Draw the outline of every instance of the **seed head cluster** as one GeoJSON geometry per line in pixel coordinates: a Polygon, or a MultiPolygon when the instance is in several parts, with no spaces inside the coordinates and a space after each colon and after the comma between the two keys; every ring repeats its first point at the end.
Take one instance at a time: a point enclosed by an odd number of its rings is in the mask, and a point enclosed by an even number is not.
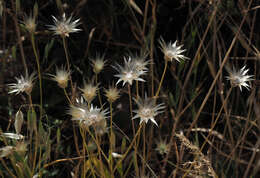
{"type": "Polygon", "coordinates": [[[15,83],[8,84],[9,88],[10,89],[9,94],[13,93],[18,94],[24,92],[29,95],[31,93],[33,86],[35,78],[36,73],[33,72],[30,76],[27,71],[24,78],[21,74],[20,78],[15,78],[17,82],[15,83]]]}
{"type": "Polygon", "coordinates": [[[66,70],[65,67],[62,66],[61,68],[56,68],[56,75],[49,74],[52,78],[52,80],[56,81],[58,83],[59,87],[64,88],[66,88],[67,87],[69,78],[71,74],[70,71],[66,70]]]}
{"type": "Polygon", "coordinates": [[[86,83],[84,80],[84,83],[83,88],[79,89],[83,92],[82,95],[87,102],[89,103],[93,102],[92,101],[96,96],[98,88],[98,85],[94,85],[92,82],[86,83]]]}
{"type": "Polygon", "coordinates": [[[156,116],[160,113],[162,113],[164,108],[165,108],[164,104],[160,104],[156,105],[156,100],[153,98],[148,98],[146,94],[144,99],[139,98],[137,99],[134,98],[134,100],[136,103],[139,109],[132,111],[137,114],[131,119],[141,118],[140,119],[140,124],[143,122],[147,123],[150,120],[156,125],[158,126],[157,122],[155,120],[155,116],[156,116]]]}
{"type": "Polygon", "coordinates": [[[145,82],[145,80],[140,77],[145,74],[147,72],[146,68],[142,67],[137,67],[137,63],[135,62],[133,62],[132,58],[129,56],[124,58],[124,65],[122,66],[118,64],[115,64],[117,65],[113,67],[120,73],[114,76],[119,78],[116,84],[120,83],[121,81],[123,82],[123,86],[127,83],[130,85],[132,85],[133,81],[140,81],[145,82]]]}
{"type": "Polygon", "coordinates": [[[82,97],[79,102],[79,100],[78,99],[76,105],[71,105],[70,108],[69,113],[72,117],[72,120],[75,120],[79,122],[80,126],[84,127],[95,126],[100,130],[102,130],[101,128],[105,127],[106,125],[105,120],[107,117],[106,115],[108,114],[107,109],[102,110],[101,108],[95,107],[91,104],[90,108],[88,108],[87,103],[83,101],[85,100],[82,97]]]}
{"type": "Polygon", "coordinates": [[[178,46],[177,44],[177,40],[173,43],[170,41],[167,45],[166,43],[162,37],[159,40],[160,48],[161,50],[164,54],[164,59],[167,61],[171,61],[171,63],[174,59],[179,62],[182,60],[183,60],[190,59],[182,54],[182,53],[186,51],[186,49],[180,49],[184,46],[182,45],[178,46]]]}
{"type": "Polygon", "coordinates": [[[48,25],[49,29],[49,30],[53,31],[55,35],[60,35],[62,37],[69,37],[69,34],[81,31],[82,30],[76,27],[81,23],[79,23],[80,19],[73,20],[73,17],[71,16],[67,18],[65,13],[64,13],[59,21],[56,17],[52,16],[54,23],[54,25],[48,25]]]}
{"type": "Polygon", "coordinates": [[[245,65],[244,68],[243,66],[240,70],[236,70],[233,66],[233,70],[228,70],[229,72],[229,76],[226,77],[228,81],[229,80],[231,84],[231,86],[235,87],[239,87],[240,91],[242,91],[242,87],[244,87],[248,90],[250,89],[250,85],[247,83],[255,79],[251,78],[254,76],[252,75],[247,75],[247,74],[249,70],[248,68],[247,70],[245,65]]]}

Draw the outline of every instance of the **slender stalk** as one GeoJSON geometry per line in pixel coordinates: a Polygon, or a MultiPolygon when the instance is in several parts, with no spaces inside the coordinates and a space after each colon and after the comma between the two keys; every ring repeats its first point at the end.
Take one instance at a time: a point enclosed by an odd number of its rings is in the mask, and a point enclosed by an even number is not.
{"type": "Polygon", "coordinates": [[[72,103],[65,88],[63,88],[64,92],[65,95],[69,103],[72,104],[72,103]]]}
{"type": "MultiPolygon", "coordinates": [[[[100,107],[103,108],[101,96],[99,88],[98,90],[97,93],[98,91],[98,96],[100,104],[100,107]]],[[[95,80],[97,86],[98,84],[98,74],[95,74],[95,78],[96,82],[95,80]]]]}
{"type": "Polygon", "coordinates": [[[145,127],[146,129],[146,125],[144,125],[143,130],[143,152],[142,167],[142,175],[146,174],[145,173],[145,169],[146,155],[146,138],[145,131],[146,133],[145,129],[146,131],[145,127]]]}
{"type": "Polygon", "coordinates": [[[42,116],[43,99],[42,86],[42,80],[40,67],[40,63],[39,56],[37,52],[35,41],[35,38],[33,33],[31,33],[31,41],[33,49],[34,54],[36,59],[37,67],[39,81],[40,95],[40,119],[42,116]]]}
{"type": "Polygon", "coordinates": [[[158,96],[163,82],[167,68],[168,64],[168,62],[169,61],[165,60],[165,64],[163,73],[160,81],[159,86],[156,93],[155,98],[159,97],[158,96]]]}
{"type": "MultiPolygon", "coordinates": [[[[82,137],[83,143],[83,149],[82,147],[83,155],[83,177],[85,178],[86,176],[85,164],[86,160],[85,161],[86,155],[86,150],[88,155],[90,162],[92,158],[90,151],[89,153],[88,147],[86,141],[86,131],[84,129],[80,128],[80,133],[82,137]]],[[[91,163],[90,166],[91,172],[94,177],[96,177],[95,174],[95,172],[91,163]]]]}
{"type": "MultiPolygon", "coordinates": [[[[132,105],[131,89],[130,83],[129,85],[128,83],[128,91],[129,99],[129,103],[130,107],[129,105],[130,110],[131,120],[132,125],[133,135],[135,135],[135,129],[134,122],[132,118],[133,118],[132,105]]],[[[135,170],[136,168],[135,172],[136,170],[136,175],[139,175],[139,171],[137,161],[137,143],[135,139],[134,141],[134,147],[135,149],[134,154],[135,152],[134,156],[134,160],[136,165],[135,170]]]]}
{"type": "MultiPolygon", "coordinates": [[[[67,63],[67,69],[69,73],[71,73],[70,70],[70,65],[68,52],[67,47],[66,41],[65,37],[62,37],[63,45],[65,53],[65,55],[67,63]]],[[[70,75],[69,79],[71,84],[71,88],[73,88],[73,85],[72,80],[70,75]]]]}
{"type": "MultiPolygon", "coordinates": [[[[100,164],[100,172],[102,176],[100,176],[105,178],[103,164],[101,152],[101,148],[99,145],[98,150],[98,157],[100,164]]],[[[95,137],[96,139],[98,144],[101,145],[100,143],[101,143],[100,137],[97,133],[95,128],[94,127],[95,137]]]]}
{"type": "Polygon", "coordinates": [[[125,153],[124,153],[122,157],[117,163],[113,170],[113,173],[125,158],[133,146],[135,142],[137,137],[140,133],[141,129],[144,124],[143,122],[139,127],[132,141],[128,147],[128,148],[125,153]]]}
{"type": "Polygon", "coordinates": [[[133,135],[135,135],[135,130],[134,121],[132,120],[133,116],[132,107],[132,100],[131,91],[131,87],[128,83],[128,88],[129,102],[130,113],[132,124],[133,135]]]}
{"type": "MultiPolygon", "coordinates": [[[[233,88],[231,87],[229,90],[225,99],[217,116],[216,119],[211,127],[210,131],[206,138],[205,139],[205,140],[202,145],[200,149],[200,151],[201,153],[204,147],[208,141],[209,137],[211,136],[212,132],[214,129],[217,123],[218,119],[219,119],[223,109],[224,108],[229,97],[233,88]]],[[[192,166],[191,165],[183,176],[183,178],[186,177],[186,176],[189,172],[191,170],[192,166]]]]}
{"type": "Polygon", "coordinates": [[[110,152],[109,152],[111,160],[109,164],[111,176],[112,178],[114,177],[113,170],[113,159],[112,155],[113,151],[113,147],[112,142],[113,142],[112,138],[113,140],[113,136],[112,121],[113,114],[112,111],[113,113],[112,108],[112,102],[110,102],[110,152]]]}
{"type": "Polygon", "coordinates": [[[139,83],[140,82],[136,81],[136,91],[137,99],[139,96],[139,83]]]}

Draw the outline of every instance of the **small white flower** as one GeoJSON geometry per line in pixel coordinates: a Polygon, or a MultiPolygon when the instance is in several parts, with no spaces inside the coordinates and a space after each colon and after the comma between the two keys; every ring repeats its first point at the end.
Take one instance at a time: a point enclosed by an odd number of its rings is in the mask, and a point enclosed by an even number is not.
{"type": "Polygon", "coordinates": [[[230,80],[230,82],[233,87],[237,87],[238,86],[240,90],[241,92],[242,90],[242,86],[246,88],[248,91],[250,88],[250,87],[248,83],[246,83],[250,81],[255,79],[251,78],[254,76],[252,75],[247,75],[247,74],[249,70],[248,68],[247,70],[245,65],[244,67],[239,70],[236,70],[233,66],[233,70],[232,71],[228,69],[229,74],[230,75],[225,78],[228,80],[230,80]]]}
{"type": "Polygon", "coordinates": [[[159,115],[157,114],[164,112],[162,111],[165,107],[164,104],[160,104],[156,105],[156,100],[153,98],[147,98],[147,96],[145,93],[145,99],[135,99],[134,97],[134,100],[138,106],[138,108],[139,109],[132,111],[137,114],[131,119],[141,118],[140,123],[140,124],[143,122],[147,123],[150,120],[156,125],[158,126],[157,122],[155,120],[155,116],[159,115]]]}
{"type": "Polygon", "coordinates": [[[114,76],[119,78],[116,84],[116,85],[122,81],[123,81],[123,87],[127,82],[131,86],[134,80],[139,81],[145,82],[145,80],[141,78],[140,77],[140,76],[145,74],[148,71],[142,70],[138,70],[135,63],[132,62],[130,56],[127,61],[126,56],[124,59],[124,66],[120,66],[119,64],[115,64],[118,66],[114,67],[116,66],[113,67],[120,73],[114,76]]]}
{"type": "Polygon", "coordinates": [[[79,23],[80,19],[73,20],[71,15],[69,18],[66,18],[65,12],[62,16],[62,17],[59,21],[56,17],[52,16],[52,17],[54,21],[54,25],[48,25],[49,29],[50,30],[54,31],[55,36],[56,35],[60,35],[62,37],[69,37],[69,33],[74,33],[82,30],[76,27],[81,23],[79,23]]]}
{"type": "Polygon", "coordinates": [[[99,74],[103,69],[106,63],[106,60],[104,60],[105,54],[101,55],[98,53],[97,52],[96,57],[90,59],[92,63],[93,70],[95,74],[99,74]]]}
{"type": "Polygon", "coordinates": [[[148,70],[147,66],[150,62],[150,60],[146,60],[146,59],[148,55],[148,53],[142,53],[139,55],[130,53],[129,56],[129,60],[131,60],[131,63],[134,65],[136,69],[140,71],[144,71],[147,72],[148,70]]]}
{"type": "Polygon", "coordinates": [[[108,113],[108,109],[102,110],[100,109],[102,108],[95,107],[94,108],[92,104],[89,110],[89,112],[87,112],[86,119],[86,120],[82,122],[85,124],[84,122],[86,122],[86,125],[88,125],[88,123],[94,124],[99,123],[105,120],[108,117],[106,116],[108,113]]]}
{"type": "Polygon", "coordinates": [[[106,90],[105,91],[105,96],[106,96],[108,101],[111,103],[112,103],[117,100],[120,96],[120,92],[117,88],[112,85],[113,86],[108,86],[110,87],[106,90]]]}
{"type": "Polygon", "coordinates": [[[56,68],[56,75],[49,74],[52,78],[52,80],[56,81],[61,88],[66,88],[67,86],[70,75],[71,74],[70,71],[66,70],[65,67],[62,66],[59,70],[59,68],[56,68]]]}
{"type": "Polygon", "coordinates": [[[85,126],[87,127],[92,125],[93,126],[97,126],[99,130],[100,128],[100,127],[104,126],[104,123],[103,123],[107,117],[106,115],[108,114],[107,109],[103,110],[101,108],[93,107],[93,104],[88,110],[87,103],[83,101],[82,100],[84,99],[81,99],[81,101],[77,100],[77,102],[76,106],[72,105],[70,107],[69,113],[72,117],[72,121],[73,120],[79,121],[79,123],[81,126],[85,126]]]}
{"type": "Polygon", "coordinates": [[[82,89],[81,87],[80,90],[83,92],[82,95],[87,102],[89,103],[93,102],[92,101],[96,96],[98,88],[98,83],[97,85],[93,85],[93,83],[92,82],[86,83],[84,80],[84,84],[82,89]]]}
{"type": "Polygon", "coordinates": [[[183,45],[177,46],[177,40],[173,43],[170,41],[167,45],[166,43],[163,39],[162,37],[158,40],[159,42],[161,51],[164,53],[164,59],[167,61],[171,61],[172,63],[173,59],[174,59],[179,62],[181,61],[179,60],[181,60],[190,59],[182,54],[182,53],[186,51],[186,49],[180,49],[184,46],[183,45]]]}
{"type": "Polygon", "coordinates": [[[25,15],[24,20],[22,23],[28,31],[30,33],[35,33],[36,27],[37,26],[35,17],[30,14],[29,16],[25,15]]]}
{"type": "Polygon", "coordinates": [[[7,93],[11,94],[9,93],[14,93],[18,94],[22,92],[27,92],[25,93],[30,94],[32,90],[33,86],[33,82],[35,78],[35,74],[37,73],[33,73],[29,76],[27,72],[26,73],[25,77],[23,77],[22,74],[20,78],[16,78],[17,82],[17,83],[8,84],[8,85],[10,89],[11,90],[7,93]]]}
{"type": "Polygon", "coordinates": [[[166,140],[164,140],[160,139],[160,140],[156,142],[156,146],[157,145],[155,150],[160,154],[162,155],[167,154],[170,152],[170,144],[167,144],[166,140]]]}

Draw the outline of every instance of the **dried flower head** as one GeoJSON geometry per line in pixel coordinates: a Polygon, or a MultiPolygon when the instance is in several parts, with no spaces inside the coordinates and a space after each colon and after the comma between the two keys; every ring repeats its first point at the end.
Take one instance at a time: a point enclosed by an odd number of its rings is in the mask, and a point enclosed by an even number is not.
{"type": "Polygon", "coordinates": [[[226,77],[227,80],[231,80],[230,81],[232,87],[236,87],[238,86],[240,90],[241,92],[242,90],[242,86],[246,88],[248,91],[250,88],[250,87],[248,83],[246,83],[250,81],[255,79],[251,78],[254,76],[252,75],[247,75],[247,74],[249,70],[248,68],[247,70],[245,65],[244,67],[239,70],[236,70],[233,66],[233,70],[232,71],[228,69],[229,74],[230,75],[226,77]]]}
{"type": "Polygon", "coordinates": [[[117,88],[112,85],[113,86],[108,86],[110,87],[106,90],[105,91],[105,96],[106,96],[108,101],[111,103],[112,103],[117,100],[120,96],[119,94],[120,92],[117,88]]]}
{"type": "Polygon", "coordinates": [[[157,145],[155,150],[159,152],[158,153],[162,155],[167,154],[170,152],[170,144],[167,144],[166,140],[159,139],[161,140],[157,141],[156,145],[157,145]]]}
{"type": "Polygon", "coordinates": [[[138,105],[138,109],[133,111],[133,112],[137,114],[131,119],[141,118],[140,123],[140,125],[143,121],[146,123],[150,120],[156,125],[158,126],[157,122],[155,120],[155,116],[159,115],[157,114],[164,112],[162,111],[165,107],[164,104],[160,104],[156,105],[156,101],[155,98],[148,98],[146,94],[145,95],[145,99],[138,98],[138,99],[133,98],[137,105],[138,105]]]}
{"type": "Polygon", "coordinates": [[[33,82],[35,78],[36,73],[33,72],[30,76],[29,76],[27,72],[26,73],[25,77],[22,76],[22,74],[20,78],[17,78],[16,76],[17,83],[8,84],[8,85],[10,89],[11,90],[7,93],[11,94],[9,93],[14,93],[18,94],[22,92],[24,92],[29,95],[31,93],[33,86],[33,82]]]}
{"type": "Polygon", "coordinates": [[[71,33],[74,33],[82,30],[76,27],[81,23],[79,23],[80,19],[73,20],[72,16],[71,16],[68,18],[66,18],[65,12],[62,16],[62,17],[59,21],[56,17],[52,16],[52,17],[54,21],[54,25],[48,25],[49,29],[49,30],[54,31],[55,36],[56,35],[60,35],[62,37],[69,37],[70,32],[71,33]]]}
{"type": "Polygon", "coordinates": [[[104,119],[102,119],[102,120],[98,122],[93,125],[94,131],[97,133],[95,134],[102,135],[104,134],[107,133],[108,129],[106,120],[104,119]]]}
{"type": "Polygon", "coordinates": [[[84,80],[84,85],[82,89],[79,89],[83,92],[82,94],[85,100],[89,103],[91,103],[94,98],[96,97],[96,93],[98,89],[98,83],[95,87],[95,84],[94,86],[92,82],[86,83],[84,80]]]}
{"type": "Polygon", "coordinates": [[[59,68],[56,68],[56,75],[49,74],[52,78],[52,80],[56,81],[58,83],[59,87],[64,88],[66,88],[68,83],[69,78],[71,74],[70,71],[66,70],[65,67],[62,66],[59,70],[59,68]]]}
{"type": "Polygon", "coordinates": [[[136,64],[134,64],[129,56],[128,61],[126,57],[124,59],[124,66],[120,66],[119,64],[115,64],[118,65],[113,67],[120,73],[114,76],[119,78],[116,84],[116,85],[122,81],[123,81],[123,86],[127,83],[132,86],[133,80],[145,82],[145,80],[141,78],[139,77],[147,72],[143,70],[139,70],[136,68],[136,64]]]}
{"type": "Polygon", "coordinates": [[[189,58],[181,54],[187,50],[185,49],[180,49],[184,46],[183,45],[177,46],[177,40],[173,43],[170,41],[167,45],[166,43],[163,39],[162,37],[158,40],[159,42],[161,51],[164,53],[164,59],[167,61],[171,61],[172,63],[173,59],[174,59],[179,62],[181,61],[179,60],[182,60],[189,59],[189,58]]]}
{"type": "Polygon", "coordinates": [[[146,59],[148,55],[148,53],[142,53],[139,55],[130,53],[129,56],[129,60],[131,60],[131,63],[135,66],[137,70],[142,71],[143,71],[147,72],[148,70],[147,66],[150,62],[150,60],[146,60],[146,59]]]}
{"type": "Polygon", "coordinates": [[[70,107],[69,113],[72,117],[72,121],[73,120],[79,121],[80,126],[85,127],[93,126],[98,129],[101,130],[101,126],[103,130],[105,126],[106,128],[106,122],[105,124],[103,123],[105,120],[107,116],[106,116],[108,112],[107,113],[107,109],[103,110],[101,108],[93,107],[93,105],[88,109],[87,105],[82,98],[79,104],[77,99],[77,101],[76,106],[72,105],[70,107]]]}
{"type": "Polygon", "coordinates": [[[24,20],[22,23],[25,27],[28,32],[32,34],[35,33],[37,24],[36,25],[36,20],[34,16],[33,17],[31,13],[29,16],[25,15],[24,20]]]}
{"type": "Polygon", "coordinates": [[[105,59],[104,61],[105,54],[101,55],[98,53],[97,53],[95,58],[92,58],[90,59],[92,63],[93,71],[95,74],[99,74],[103,69],[105,65],[106,61],[105,59]]]}

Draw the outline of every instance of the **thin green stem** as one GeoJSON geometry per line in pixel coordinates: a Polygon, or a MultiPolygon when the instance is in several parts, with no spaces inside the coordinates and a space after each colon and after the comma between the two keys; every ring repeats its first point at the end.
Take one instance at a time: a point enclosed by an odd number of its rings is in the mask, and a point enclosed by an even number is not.
{"type": "Polygon", "coordinates": [[[156,93],[155,98],[159,97],[158,96],[163,82],[167,68],[168,64],[168,62],[169,61],[165,60],[165,64],[163,73],[160,81],[159,86],[156,93]]]}
{"type": "MultiPolygon", "coordinates": [[[[132,118],[133,118],[132,102],[131,91],[131,87],[129,83],[128,86],[128,91],[129,99],[129,103],[130,107],[129,105],[130,110],[131,120],[132,125],[133,135],[135,135],[135,129],[134,122],[132,118]]],[[[135,165],[136,165],[135,167],[136,175],[139,175],[139,172],[137,160],[137,143],[135,139],[134,142],[134,147],[135,149],[134,154],[135,152],[134,157],[135,165]]]]}
{"type": "Polygon", "coordinates": [[[69,103],[72,105],[72,103],[65,88],[63,88],[64,92],[65,95],[69,103]]]}
{"type": "Polygon", "coordinates": [[[143,171],[142,169],[142,175],[145,175],[145,169],[146,155],[146,138],[145,131],[146,133],[145,129],[146,131],[145,127],[146,129],[146,125],[144,125],[143,132],[143,156],[142,163],[142,167],[143,171]]]}
{"type": "Polygon", "coordinates": [[[113,159],[112,155],[113,151],[113,136],[112,121],[113,114],[112,107],[112,102],[110,102],[110,153],[109,151],[110,155],[110,158],[111,160],[109,164],[111,174],[112,178],[114,177],[113,170],[113,159]]]}
{"type": "MultiPolygon", "coordinates": [[[[100,104],[100,107],[103,108],[101,96],[99,88],[98,90],[97,93],[98,91],[98,96],[100,104]]],[[[95,80],[97,86],[98,84],[98,74],[95,74],[95,78],[96,82],[95,80]]]]}
{"type": "Polygon", "coordinates": [[[205,140],[200,149],[201,152],[207,142],[209,137],[211,136],[212,132],[214,129],[216,125],[218,120],[220,117],[220,116],[222,113],[223,108],[224,108],[229,97],[233,88],[232,86],[228,91],[227,95],[224,101],[218,114],[215,121],[211,127],[210,131],[208,135],[205,140]]]}
{"type": "MultiPolygon", "coordinates": [[[[66,41],[65,37],[62,37],[63,45],[65,53],[66,60],[67,62],[67,69],[69,73],[71,73],[70,68],[69,56],[68,53],[66,41]]],[[[71,86],[71,89],[73,89],[73,83],[71,77],[71,75],[69,78],[71,86]]]]}
{"type": "Polygon", "coordinates": [[[35,42],[35,38],[33,33],[31,33],[31,41],[34,53],[36,59],[37,67],[39,81],[40,95],[40,119],[42,116],[43,104],[43,100],[42,85],[42,80],[40,68],[40,63],[39,58],[36,47],[35,42]]]}
{"type": "MultiPolygon", "coordinates": [[[[82,137],[83,143],[83,149],[82,147],[83,154],[83,158],[84,156],[83,161],[83,177],[85,178],[86,176],[85,164],[86,162],[85,157],[86,157],[85,153],[86,155],[86,150],[88,155],[89,161],[91,161],[92,157],[90,151],[89,153],[88,147],[86,141],[86,133],[84,129],[80,128],[80,133],[82,137]]],[[[93,176],[96,177],[95,174],[94,168],[93,167],[91,163],[90,165],[90,169],[93,176]]]]}
{"type": "Polygon", "coordinates": [[[143,122],[139,127],[132,141],[128,147],[128,148],[124,154],[123,154],[121,158],[117,163],[113,170],[113,173],[125,158],[133,146],[136,141],[137,136],[140,134],[141,129],[144,124],[143,122]]]}

